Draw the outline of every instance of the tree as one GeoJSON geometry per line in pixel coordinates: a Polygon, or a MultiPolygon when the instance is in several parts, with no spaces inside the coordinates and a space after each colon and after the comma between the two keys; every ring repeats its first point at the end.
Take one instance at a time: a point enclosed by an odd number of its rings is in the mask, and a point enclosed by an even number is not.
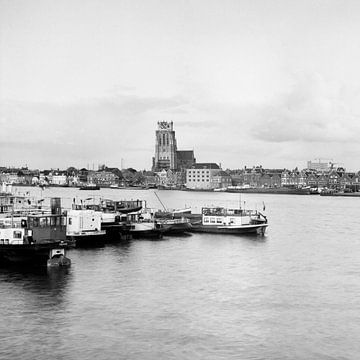
{"type": "Polygon", "coordinates": [[[74,167],[71,167],[67,168],[66,172],[68,176],[72,175],[77,174],[78,170],[74,167]]]}

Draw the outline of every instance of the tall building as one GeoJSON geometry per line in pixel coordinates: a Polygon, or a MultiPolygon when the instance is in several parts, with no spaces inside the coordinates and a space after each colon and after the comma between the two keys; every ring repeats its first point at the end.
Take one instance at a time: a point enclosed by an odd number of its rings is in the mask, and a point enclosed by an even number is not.
{"type": "Polygon", "coordinates": [[[173,122],[162,121],[157,123],[158,127],[156,131],[155,148],[155,155],[153,158],[153,163],[152,170],[154,171],[169,170],[180,170],[185,169],[195,163],[196,161],[193,150],[179,151],[177,149],[177,143],[173,126],[173,122]]]}
{"type": "Polygon", "coordinates": [[[328,162],[321,161],[321,159],[318,159],[318,161],[308,161],[307,164],[307,169],[311,170],[315,170],[319,172],[325,172],[329,171],[332,167],[332,165],[331,161],[326,161],[328,162]]]}

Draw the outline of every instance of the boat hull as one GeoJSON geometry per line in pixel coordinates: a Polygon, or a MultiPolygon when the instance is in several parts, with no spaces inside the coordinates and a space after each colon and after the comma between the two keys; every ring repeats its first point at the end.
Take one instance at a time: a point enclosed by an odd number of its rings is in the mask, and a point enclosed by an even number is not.
{"type": "Polygon", "coordinates": [[[282,187],[278,188],[246,188],[242,189],[238,188],[231,188],[226,190],[226,192],[233,193],[252,193],[271,194],[284,194],[289,195],[287,194],[296,195],[310,195],[310,189],[306,188],[293,188],[282,187]]]}
{"type": "Polygon", "coordinates": [[[182,234],[186,232],[190,232],[192,228],[190,222],[178,223],[169,223],[163,222],[165,223],[161,223],[163,227],[163,234],[166,235],[177,235],[182,234]]]}
{"type": "Polygon", "coordinates": [[[95,247],[104,245],[106,238],[105,236],[106,234],[105,230],[100,232],[102,233],[98,234],[91,234],[91,233],[83,235],[68,235],[67,238],[74,247],[95,247]]]}
{"type": "Polygon", "coordinates": [[[15,245],[0,245],[0,263],[3,264],[13,263],[18,264],[24,264],[36,266],[46,266],[48,261],[50,258],[50,251],[60,247],[60,242],[52,242],[51,243],[47,243],[15,245]]]}
{"type": "Polygon", "coordinates": [[[83,186],[78,189],[80,190],[100,190],[100,187],[98,186],[83,186]]]}
{"type": "Polygon", "coordinates": [[[191,231],[194,232],[204,233],[227,234],[239,235],[248,234],[259,234],[264,235],[266,228],[269,225],[265,224],[244,225],[240,226],[224,226],[195,224],[192,224],[191,231]]]}
{"type": "Polygon", "coordinates": [[[163,233],[163,231],[159,229],[152,229],[150,230],[132,230],[129,232],[132,238],[136,239],[147,238],[158,239],[162,237],[163,233]]]}

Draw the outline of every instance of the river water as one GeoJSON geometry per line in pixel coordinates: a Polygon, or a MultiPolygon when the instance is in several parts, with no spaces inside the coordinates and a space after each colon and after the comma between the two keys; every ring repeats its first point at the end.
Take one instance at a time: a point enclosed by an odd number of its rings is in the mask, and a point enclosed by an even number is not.
{"type": "MultiPolygon", "coordinates": [[[[200,192],[158,191],[159,197],[167,208],[192,207],[194,211],[200,211],[201,206],[214,205],[256,207],[261,210],[265,202],[269,226],[265,237],[245,237],[226,235],[196,234],[180,237],[164,237],[161,241],[137,240],[109,245],[95,249],[73,249],[67,252],[73,263],[69,270],[36,271],[20,269],[0,269],[1,314],[0,319],[0,359],[210,359],[358,359],[360,352],[360,243],[359,198],[258,194],[235,194],[200,192]]],[[[69,205],[74,197],[85,199],[93,195],[116,199],[145,199],[148,206],[162,208],[153,191],[104,189],[92,193],[64,188],[53,188],[42,191],[34,188],[17,188],[21,192],[28,191],[46,201],[53,196],[61,196],[64,205],[69,205]]]]}

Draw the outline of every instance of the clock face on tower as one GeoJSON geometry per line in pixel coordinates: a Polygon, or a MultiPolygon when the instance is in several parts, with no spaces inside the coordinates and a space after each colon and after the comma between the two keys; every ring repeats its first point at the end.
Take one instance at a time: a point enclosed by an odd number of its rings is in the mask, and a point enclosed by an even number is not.
{"type": "Polygon", "coordinates": [[[169,123],[168,123],[165,121],[161,122],[159,122],[159,129],[168,129],[170,128],[169,123]]]}

